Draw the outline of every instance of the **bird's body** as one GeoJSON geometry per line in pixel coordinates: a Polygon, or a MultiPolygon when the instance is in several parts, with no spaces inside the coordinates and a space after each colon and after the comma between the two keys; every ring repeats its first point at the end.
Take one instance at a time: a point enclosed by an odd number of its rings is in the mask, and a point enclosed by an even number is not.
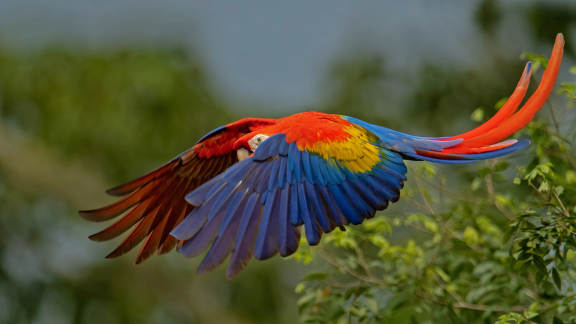
{"type": "Polygon", "coordinates": [[[134,227],[131,233],[109,257],[122,255],[144,240],[137,258],[137,264],[155,252],[164,253],[178,245],[181,253],[187,256],[196,256],[208,251],[199,268],[200,272],[212,270],[230,256],[228,276],[236,275],[252,258],[265,259],[277,254],[284,256],[292,254],[298,248],[302,227],[309,245],[317,244],[323,234],[350,224],[358,224],[397,200],[406,177],[405,160],[422,160],[443,163],[465,163],[505,155],[527,145],[527,140],[502,141],[528,123],[542,106],[552,91],[561,60],[563,40],[559,34],[550,61],[539,87],[522,108],[517,111],[529,84],[531,66],[529,62],[514,92],[494,117],[474,130],[448,138],[422,137],[409,135],[347,116],[315,112],[304,112],[278,119],[260,118],[246,118],[218,128],[204,136],[190,149],[158,169],[142,177],[108,191],[112,195],[125,196],[116,203],[100,209],[80,212],[88,220],[102,221],[124,214],[120,219],[91,238],[98,241],[111,239],[134,227]]]}

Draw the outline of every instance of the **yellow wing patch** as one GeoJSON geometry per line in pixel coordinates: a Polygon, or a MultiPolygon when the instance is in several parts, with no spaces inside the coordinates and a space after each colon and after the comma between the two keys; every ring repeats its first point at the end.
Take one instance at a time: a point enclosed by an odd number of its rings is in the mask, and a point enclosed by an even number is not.
{"type": "Polygon", "coordinates": [[[380,162],[380,148],[372,143],[376,141],[376,137],[362,128],[356,125],[347,125],[341,129],[350,135],[346,140],[334,141],[329,142],[319,141],[315,143],[306,145],[306,147],[297,146],[299,149],[318,154],[330,163],[337,163],[342,166],[355,173],[359,173],[371,171],[374,166],[380,162]]]}

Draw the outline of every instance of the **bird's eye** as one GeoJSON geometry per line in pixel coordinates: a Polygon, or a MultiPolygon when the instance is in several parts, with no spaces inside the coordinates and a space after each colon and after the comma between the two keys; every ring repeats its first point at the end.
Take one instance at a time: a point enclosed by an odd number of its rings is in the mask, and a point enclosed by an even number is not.
{"type": "Polygon", "coordinates": [[[260,144],[266,140],[269,136],[262,134],[257,134],[248,141],[248,143],[252,152],[254,152],[260,144]]]}

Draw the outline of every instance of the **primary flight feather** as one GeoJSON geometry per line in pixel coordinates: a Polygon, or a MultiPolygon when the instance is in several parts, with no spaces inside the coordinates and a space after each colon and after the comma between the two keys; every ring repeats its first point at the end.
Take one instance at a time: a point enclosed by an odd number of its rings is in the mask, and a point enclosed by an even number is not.
{"type": "Polygon", "coordinates": [[[471,131],[450,137],[422,137],[409,135],[347,116],[315,112],[304,112],[278,119],[260,118],[245,118],[218,128],[205,135],[191,148],[156,170],[130,182],[108,190],[109,194],[123,197],[117,202],[104,208],[79,212],[83,217],[92,221],[104,221],[123,215],[108,227],[89,237],[96,241],[110,240],[132,229],[119,246],[106,257],[113,258],[124,254],[143,241],[135,263],[141,262],[155,253],[164,254],[177,246],[180,253],[192,257],[207,252],[197,271],[204,272],[212,270],[229,257],[227,277],[231,277],[239,273],[252,258],[267,259],[277,254],[288,256],[297,250],[302,229],[309,245],[319,244],[322,234],[350,224],[359,224],[398,199],[405,180],[406,168],[403,160],[421,160],[447,164],[466,163],[503,156],[529,144],[527,140],[504,140],[528,123],[543,105],[552,91],[561,63],[564,41],[562,35],[558,33],[549,63],[538,88],[519,110],[528,87],[531,73],[531,62],[527,63],[519,82],[503,107],[489,120],[471,131]]]}

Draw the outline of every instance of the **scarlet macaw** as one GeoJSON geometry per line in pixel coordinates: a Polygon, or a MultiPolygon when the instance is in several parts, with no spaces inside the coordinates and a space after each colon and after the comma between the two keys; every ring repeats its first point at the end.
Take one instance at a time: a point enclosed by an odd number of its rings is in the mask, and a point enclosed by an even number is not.
{"type": "Polygon", "coordinates": [[[318,245],[322,235],[349,224],[359,224],[398,199],[407,171],[403,160],[419,160],[451,164],[465,163],[502,156],[527,146],[528,140],[503,140],[525,126],[543,105],[552,91],[561,63],[564,41],[562,35],[558,33],[549,63],[537,89],[520,110],[516,111],[528,89],[532,63],[527,63],[521,78],[512,94],[502,108],[489,120],[471,131],[451,137],[422,137],[409,135],[351,117],[310,111],[277,119],[263,118],[245,118],[218,128],[205,135],[191,148],[159,168],[137,179],[106,191],[113,196],[124,196],[118,202],[103,208],[79,212],[83,217],[92,221],[104,221],[124,214],[119,220],[89,238],[96,241],[110,240],[134,227],[124,241],[106,257],[113,258],[126,253],[145,239],[135,261],[140,263],[156,252],[163,254],[178,246],[179,252],[189,257],[197,256],[208,250],[197,272],[205,272],[214,269],[230,255],[227,277],[231,277],[240,272],[253,257],[262,260],[276,255],[287,256],[297,251],[302,226],[309,245],[318,245]]]}

